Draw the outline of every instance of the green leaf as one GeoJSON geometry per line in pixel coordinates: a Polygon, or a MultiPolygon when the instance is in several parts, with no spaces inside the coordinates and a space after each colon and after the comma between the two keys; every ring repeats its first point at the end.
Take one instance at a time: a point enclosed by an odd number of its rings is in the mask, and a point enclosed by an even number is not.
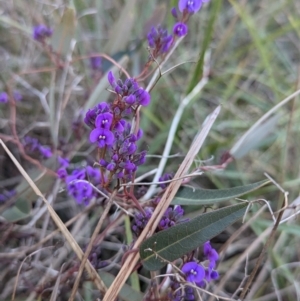
{"type": "Polygon", "coordinates": [[[207,189],[197,189],[188,187],[184,187],[179,190],[172,202],[173,205],[211,205],[223,201],[235,198],[255,190],[265,185],[270,182],[268,180],[264,180],[259,182],[252,184],[225,189],[213,189],[215,190],[207,189]]]}
{"type": "Polygon", "coordinates": [[[201,215],[187,222],[175,226],[167,230],[155,234],[140,245],[140,254],[144,267],[149,270],[157,270],[166,265],[166,262],[162,260],[173,261],[190,252],[199,246],[212,238],[224,230],[230,225],[239,219],[244,215],[248,203],[243,203],[226,207],[207,213],[201,215]]]}
{"type": "MultiPolygon", "coordinates": [[[[126,284],[124,284],[119,294],[119,296],[122,300],[127,301],[139,301],[143,300],[143,297],[145,295],[140,292],[135,290],[130,286],[126,284]]],[[[105,285],[108,287],[112,284],[115,278],[114,276],[109,273],[104,271],[100,271],[99,274],[105,285]]]]}
{"type": "Polygon", "coordinates": [[[28,217],[30,215],[31,207],[31,202],[30,202],[26,200],[20,199],[18,200],[17,200],[14,206],[9,208],[2,213],[1,216],[3,216],[7,221],[12,222],[16,222],[23,219],[28,217]]]}
{"type": "Polygon", "coordinates": [[[69,8],[66,8],[59,24],[55,27],[54,32],[54,33],[51,39],[51,43],[53,50],[60,54],[66,55],[70,49],[70,46],[72,38],[74,37],[76,25],[76,20],[75,11],[73,8],[67,7],[69,8]]]}

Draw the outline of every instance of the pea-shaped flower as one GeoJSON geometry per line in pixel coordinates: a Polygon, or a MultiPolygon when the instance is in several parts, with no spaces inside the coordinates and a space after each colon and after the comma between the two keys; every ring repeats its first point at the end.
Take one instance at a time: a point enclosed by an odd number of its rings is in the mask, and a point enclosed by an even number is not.
{"type": "Polygon", "coordinates": [[[205,276],[205,271],[203,267],[195,262],[187,262],[182,266],[181,270],[185,275],[188,282],[193,282],[197,283],[203,280],[205,276]]]}
{"type": "Polygon", "coordinates": [[[100,148],[104,148],[105,146],[109,146],[113,145],[115,138],[114,139],[114,134],[110,131],[106,129],[102,128],[95,128],[90,134],[90,142],[93,143],[98,142],[99,149],[100,148]]]}

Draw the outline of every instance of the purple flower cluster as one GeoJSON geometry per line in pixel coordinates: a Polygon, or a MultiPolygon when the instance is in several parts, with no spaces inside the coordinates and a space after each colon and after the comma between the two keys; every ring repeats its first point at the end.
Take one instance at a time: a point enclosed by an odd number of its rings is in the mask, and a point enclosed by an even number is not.
{"type": "MultiPolygon", "coordinates": [[[[204,258],[203,263],[198,263],[194,261],[190,261],[183,264],[181,271],[184,276],[186,281],[194,284],[201,288],[205,288],[208,283],[219,278],[219,273],[215,270],[216,262],[219,258],[217,251],[211,246],[209,241],[203,245],[203,252],[204,258]]],[[[195,300],[194,289],[191,287],[185,286],[184,290],[180,289],[180,284],[176,279],[172,279],[171,287],[171,291],[168,296],[174,300],[195,300]]]]}
{"type": "Polygon", "coordinates": [[[145,213],[146,214],[139,212],[134,215],[132,226],[132,230],[135,234],[138,237],[146,226],[151,217],[153,212],[153,208],[152,207],[148,207],[144,209],[145,213]]]}
{"type": "Polygon", "coordinates": [[[203,253],[205,258],[208,262],[208,265],[205,271],[205,279],[201,282],[198,285],[201,287],[205,287],[206,285],[206,283],[208,283],[213,280],[215,280],[219,278],[219,275],[217,271],[213,269],[216,267],[216,262],[218,261],[219,257],[219,255],[215,249],[213,248],[212,247],[209,241],[207,241],[203,246],[203,253]]]}
{"type": "Polygon", "coordinates": [[[43,24],[39,24],[33,28],[33,38],[37,41],[44,41],[44,39],[50,37],[52,35],[53,31],[53,30],[49,28],[45,25],[43,24]]]}
{"type": "Polygon", "coordinates": [[[186,24],[190,16],[195,13],[199,11],[204,3],[210,0],[179,0],[178,6],[180,13],[175,9],[177,8],[172,8],[171,12],[176,22],[173,27],[173,35],[168,33],[167,29],[162,28],[160,25],[156,28],[152,27],[150,31],[147,36],[148,44],[152,51],[152,57],[156,58],[168,52],[170,49],[176,37],[181,37],[185,36],[188,32],[188,25],[186,24]]]}
{"type": "Polygon", "coordinates": [[[181,270],[185,275],[187,282],[194,282],[201,287],[205,287],[208,282],[218,279],[219,275],[217,271],[215,270],[216,262],[219,258],[217,251],[211,246],[209,241],[203,245],[204,259],[209,262],[204,265],[198,264],[195,262],[188,262],[184,264],[181,270]]]}
{"type": "Polygon", "coordinates": [[[158,56],[168,52],[172,44],[173,40],[173,36],[168,34],[168,31],[160,26],[156,28],[152,27],[150,31],[147,36],[148,42],[149,47],[152,49],[152,55],[154,58],[158,57],[158,56]]]}
{"type": "Polygon", "coordinates": [[[184,214],[184,211],[182,207],[178,205],[173,208],[171,207],[167,208],[167,209],[162,218],[158,226],[158,231],[164,230],[169,228],[181,222],[182,222],[182,218],[184,214]]]}
{"type": "Polygon", "coordinates": [[[67,190],[69,195],[73,197],[77,202],[79,204],[83,204],[88,205],[90,201],[93,197],[97,197],[98,195],[97,191],[95,191],[90,183],[96,186],[100,185],[102,180],[101,174],[99,169],[88,166],[86,168],[78,169],[73,170],[71,174],[68,174],[67,169],[69,165],[69,160],[64,158],[58,158],[60,166],[57,172],[58,177],[65,181],[67,190]]]}
{"type": "Polygon", "coordinates": [[[24,139],[24,148],[31,152],[37,152],[44,158],[49,158],[52,156],[52,152],[49,146],[43,146],[39,143],[38,139],[27,136],[25,136],[24,139]]]}
{"type": "Polygon", "coordinates": [[[0,206],[3,202],[4,203],[8,200],[15,195],[16,195],[16,191],[14,190],[4,190],[3,193],[0,193],[0,206]]]}
{"type": "MultiPolygon", "coordinates": [[[[184,211],[181,206],[177,206],[175,207],[169,207],[164,214],[155,232],[159,232],[160,231],[165,230],[181,222],[182,222],[182,218],[184,214],[184,211]]],[[[135,214],[133,220],[132,225],[132,229],[136,236],[139,236],[147,224],[151,217],[154,210],[152,207],[149,207],[145,208],[145,214],[139,212],[135,214]]]]}
{"type": "Polygon", "coordinates": [[[84,121],[92,130],[90,134],[90,143],[97,143],[98,147],[104,151],[100,161],[101,167],[109,172],[109,182],[112,178],[121,179],[127,181],[131,180],[138,166],[145,162],[146,152],[144,151],[138,153],[136,144],[143,134],[142,130],[140,129],[133,133],[131,131],[132,129],[131,124],[124,119],[135,113],[139,106],[147,106],[150,101],[150,96],[148,92],[139,86],[133,78],[126,79],[124,83],[120,80],[116,80],[110,71],[108,75],[108,80],[116,95],[113,103],[109,104],[105,102],[100,103],[86,113],[84,121]]]}

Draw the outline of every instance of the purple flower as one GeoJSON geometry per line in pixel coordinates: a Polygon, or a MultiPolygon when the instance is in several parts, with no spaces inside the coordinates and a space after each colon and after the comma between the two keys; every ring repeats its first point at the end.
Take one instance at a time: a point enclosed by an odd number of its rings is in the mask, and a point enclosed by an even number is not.
{"type": "Polygon", "coordinates": [[[112,72],[110,71],[108,74],[108,80],[111,86],[114,87],[116,86],[116,83],[115,78],[112,72]]]}
{"type": "Polygon", "coordinates": [[[216,270],[212,270],[210,274],[210,278],[213,280],[215,280],[219,278],[219,274],[216,270]]]}
{"type": "Polygon", "coordinates": [[[89,127],[94,128],[95,124],[95,121],[98,115],[102,113],[105,113],[109,111],[109,107],[107,103],[105,102],[101,102],[103,103],[100,103],[93,108],[88,110],[84,119],[84,121],[89,127]]]}
{"type": "Polygon", "coordinates": [[[143,165],[145,163],[146,159],[147,152],[146,151],[142,151],[142,152],[135,156],[135,160],[134,163],[139,166],[139,165],[143,165]]]}
{"type": "Polygon", "coordinates": [[[188,31],[188,26],[186,24],[179,22],[175,24],[173,28],[173,32],[176,36],[181,37],[186,35],[188,31]]]}
{"type": "Polygon", "coordinates": [[[69,192],[76,200],[79,204],[85,203],[83,204],[87,205],[93,196],[93,189],[91,185],[87,182],[81,181],[80,181],[73,183],[69,184],[69,192]]]}
{"type": "Polygon", "coordinates": [[[130,161],[129,160],[125,163],[124,168],[128,173],[130,173],[136,170],[136,165],[130,161]]]}
{"type": "Polygon", "coordinates": [[[100,148],[104,148],[105,146],[109,146],[113,145],[114,141],[115,140],[114,135],[111,131],[101,128],[95,128],[90,134],[90,142],[95,143],[93,142],[98,142],[99,149],[100,148]]]}
{"type": "Polygon", "coordinates": [[[136,102],[136,98],[135,95],[131,94],[127,96],[123,99],[127,104],[132,105],[136,102]]]}
{"type": "Polygon", "coordinates": [[[147,91],[142,88],[138,88],[140,89],[135,93],[138,103],[143,106],[148,106],[150,102],[150,95],[147,91]]]}
{"type": "Polygon", "coordinates": [[[90,63],[92,70],[97,70],[101,69],[102,61],[102,60],[100,56],[92,56],[94,57],[90,57],[90,63]]]}
{"type": "Polygon", "coordinates": [[[42,156],[46,158],[50,158],[52,155],[51,149],[49,147],[43,146],[39,146],[39,150],[42,156]]]}
{"type": "Polygon", "coordinates": [[[115,124],[114,129],[116,131],[120,133],[122,133],[124,131],[124,127],[126,123],[126,121],[122,119],[120,120],[115,124]]]}
{"type": "Polygon", "coordinates": [[[71,175],[69,175],[66,179],[66,184],[70,184],[74,182],[76,181],[74,180],[80,180],[78,179],[82,180],[85,179],[85,171],[82,169],[76,169],[72,171],[71,175]]]}
{"type": "Polygon", "coordinates": [[[87,174],[88,178],[92,183],[99,184],[101,180],[101,173],[99,169],[100,168],[94,168],[91,166],[87,166],[86,169],[87,174]]]}
{"type": "Polygon", "coordinates": [[[106,167],[107,170],[112,171],[115,169],[116,165],[116,163],[114,162],[110,162],[112,163],[109,163],[106,167]]]}
{"type": "Polygon", "coordinates": [[[5,92],[1,92],[0,95],[0,103],[7,103],[8,102],[8,98],[9,98],[7,93],[5,92]]]}
{"type": "Polygon", "coordinates": [[[198,12],[201,8],[204,1],[202,0],[179,0],[178,6],[180,11],[183,12],[186,10],[191,14],[198,12]]]}
{"type": "Polygon", "coordinates": [[[33,30],[33,38],[38,41],[42,41],[46,38],[51,36],[53,32],[52,29],[51,29],[46,26],[42,24],[35,26],[33,30]]]}
{"type": "Polygon", "coordinates": [[[173,17],[177,20],[178,19],[178,15],[177,10],[174,6],[171,10],[171,13],[173,17]]]}
{"type": "Polygon", "coordinates": [[[111,123],[112,125],[113,115],[111,113],[107,112],[108,113],[103,113],[97,116],[95,123],[95,125],[97,128],[110,129],[111,123]]]}
{"type": "Polygon", "coordinates": [[[203,250],[204,254],[208,260],[216,262],[219,258],[219,256],[216,250],[210,245],[210,241],[207,241],[203,246],[203,250]]]}
{"type": "Polygon", "coordinates": [[[60,179],[66,179],[67,175],[68,175],[66,169],[62,167],[63,168],[61,168],[57,170],[57,174],[60,179]]]}
{"type": "Polygon", "coordinates": [[[185,274],[187,282],[193,282],[197,283],[204,279],[205,275],[205,271],[203,267],[195,262],[189,262],[187,263],[186,263],[182,266],[181,271],[185,274]]]}

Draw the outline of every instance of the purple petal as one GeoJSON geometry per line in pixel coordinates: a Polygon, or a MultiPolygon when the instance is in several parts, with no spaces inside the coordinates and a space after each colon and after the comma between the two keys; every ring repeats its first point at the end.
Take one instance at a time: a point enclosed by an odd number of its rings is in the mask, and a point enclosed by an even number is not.
{"type": "Polygon", "coordinates": [[[108,80],[111,86],[114,87],[115,87],[116,83],[115,85],[115,78],[112,72],[110,71],[108,74],[108,80]]]}
{"type": "Polygon", "coordinates": [[[95,126],[99,128],[109,129],[111,125],[113,119],[113,115],[111,113],[107,112],[108,113],[103,113],[97,116],[95,123],[95,126]]]}
{"type": "Polygon", "coordinates": [[[100,134],[102,134],[102,129],[100,128],[95,128],[90,134],[89,138],[91,143],[93,143],[97,141],[98,141],[100,134]]]}
{"type": "Polygon", "coordinates": [[[105,142],[107,146],[112,145],[115,139],[113,133],[111,131],[105,130],[104,129],[103,134],[106,137],[105,142]]]}
{"type": "Polygon", "coordinates": [[[176,23],[173,28],[173,33],[179,37],[185,36],[187,34],[188,30],[188,26],[186,24],[179,22],[180,23],[176,23]]]}
{"type": "Polygon", "coordinates": [[[186,9],[190,14],[195,13],[201,9],[202,5],[202,0],[179,0],[178,6],[180,11],[182,12],[186,9]]]}
{"type": "Polygon", "coordinates": [[[139,104],[143,106],[147,106],[150,102],[150,95],[147,91],[142,88],[141,88],[137,91],[136,95],[138,99],[139,104]]]}

